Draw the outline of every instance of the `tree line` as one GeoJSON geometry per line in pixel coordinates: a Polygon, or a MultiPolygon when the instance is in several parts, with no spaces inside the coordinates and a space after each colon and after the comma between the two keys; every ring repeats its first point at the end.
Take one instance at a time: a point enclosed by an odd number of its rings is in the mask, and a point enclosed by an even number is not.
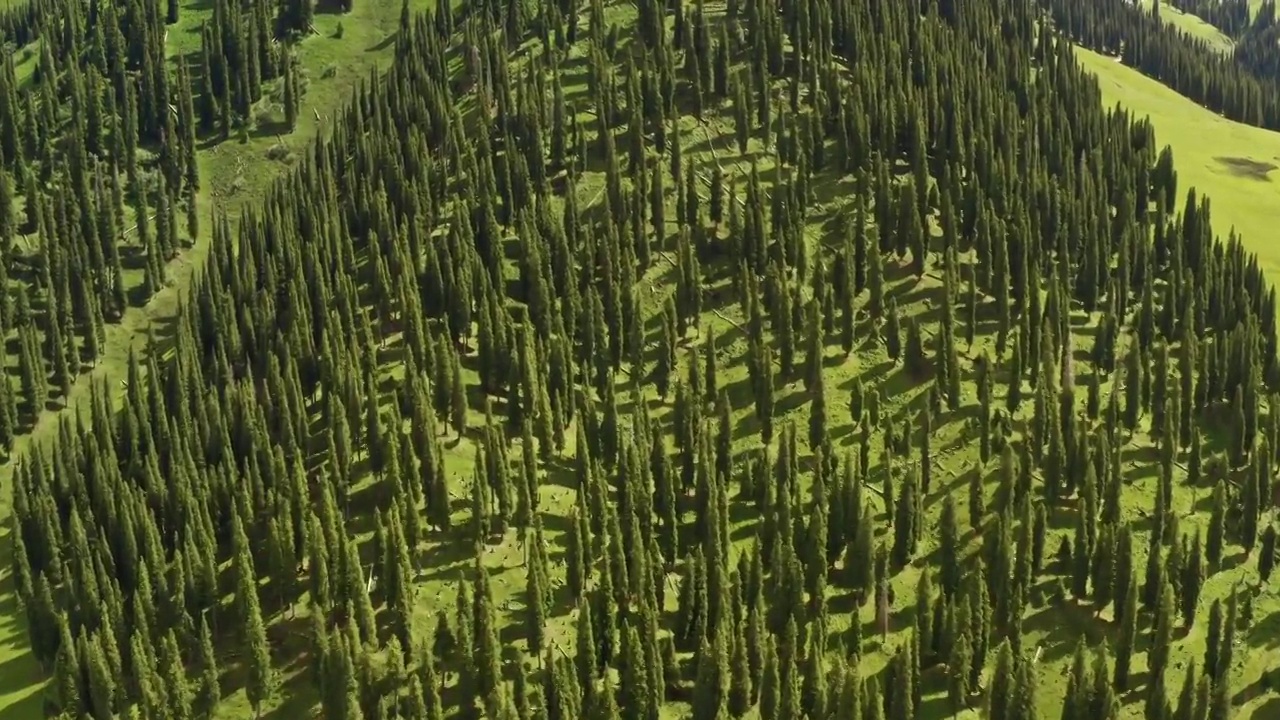
{"type": "Polygon", "coordinates": [[[1276,21],[1276,7],[1273,0],[1268,0],[1260,4],[1255,12],[1251,12],[1249,3],[1244,0],[1174,0],[1173,5],[1183,11],[1198,16],[1234,40],[1231,55],[1235,62],[1257,77],[1266,79],[1280,77],[1280,53],[1277,49],[1280,33],[1276,21]]]}
{"type": "Polygon", "coordinates": [[[1268,17],[1274,19],[1274,3],[1267,2],[1262,4],[1258,13],[1252,13],[1248,0],[1169,0],[1169,4],[1180,11],[1198,17],[1219,30],[1228,37],[1238,40],[1256,23],[1268,23],[1268,17]]]}
{"type": "MultiPolygon", "coordinates": [[[[1061,0],[1045,0],[1044,5],[1055,26],[1071,40],[1097,52],[1114,57],[1205,107],[1235,121],[1272,130],[1280,129],[1280,75],[1276,73],[1277,50],[1267,46],[1264,37],[1275,39],[1275,31],[1247,33],[1231,53],[1221,52],[1202,39],[1193,37],[1161,19],[1158,1],[1149,9],[1128,0],[1088,0],[1082,4],[1061,0]]],[[[1262,22],[1263,15],[1259,12],[1254,22],[1262,22]]],[[[1275,25],[1273,19],[1265,22],[1268,27],[1275,25]]]]}

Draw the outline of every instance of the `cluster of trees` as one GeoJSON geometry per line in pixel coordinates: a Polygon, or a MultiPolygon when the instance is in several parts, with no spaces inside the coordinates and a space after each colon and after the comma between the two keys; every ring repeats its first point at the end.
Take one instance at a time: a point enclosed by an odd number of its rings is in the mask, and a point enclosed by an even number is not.
{"type": "MultiPolygon", "coordinates": [[[[1248,0],[1167,0],[1169,5],[1185,13],[1195,15],[1216,28],[1229,37],[1235,39],[1241,38],[1255,21],[1248,0]]],[[[1274,17],[1274,4],[1269,0],[1261,6],[1257,19],[1261,20],[1269,14],[1274,17]]]]}
{"type": "Polygon", "coordinates": [[[1236,61],[1259,77],[1266,78],[1280,78],[1280,50],[1276,47],[1280,39],[1280,24],[1277,24],[1275,0],[1267,0],[1258,7],[1252,24],[1237,39],[1233,54],[1236,61]]]}
{"type": "MultiPolygon", "coordinates": [[[[1081,2],[1066,0],[1043,0],[1056,27],[1070,39],[1094,51],[1118,57],[1127,65],[1137,69],[1190,99],[1232,120],[1267,129],[1280,129],[1280,76],[1277,72],[1280,52],[1264,40],[1240,42],[1234,53],[1225,53],[1161,20],[1158,1],[1149,9],[1142,4],[1125,0],[1088,0],[1081,2]]],[[[1273,30],[1260,35],[1276,39],[1273,30]]],[[[1250,31],[1245,37],[1261,37],[1250,31]]]]}
{"type": "Polygon", "coordinates": [[[1235,41],[1231,55],[1236,62],[1256,76],[1263,79],[1280,78],[1280,51],[1276,48],[1280,40],[1280,28],[1276,21],[1276,6],[1274,0],[1267,0],[1259,5],[1256,11],[1251,11],[1248,0],[1175,0],[1172,4],[1182,10],[1196,15],[1217,28],[1235,41]]]}
{"type": "Polygon", "coordinates": [[[164,285],[164,266],[198,230],[195,198],[199,185],[192,83],[180,63],[175,71],[164,62],[164,19],[153,2],[108,5],[93,11],[77,3],[32,3],[34,25],[17,34],[40,38],[39,55],[30,81],[18,81],[14,56],[7,56],[0,72],[0,285],[0,337],[18,337],[19,389],[0,383],[0,444],[8,449],[16,432],[44,409],[51,390],[65,396],[78,371],[95,363],[102,350],[105,323],[118,319],[130,303],[143,300],[164,285]],[[124,270],[131,266],[144,269],[142,288],[127,287],[124,270]]]}
{"type": "MultiPolygon", "coordinates": [[[[233,131],[244,137],[251,129],[254,105],[262,99],[270,81],[287,76],[286,82],[297,87],[296,68],[289,61],[289,42],[276,42],[281,35],[291,37],[297,29],[286,14],[294,3],[281,3],[278,10],[272,3],[248,3],[224,0],[214,0],[212,20],[203,25],[201,31],[201,93],[196,107],[201,129],[206,132],[216,131],[224,141],[233,131]]],[[[297,107],[285,108],[288,117],[296,117],[297,107]]]]}
{"type": "Polygon", "coordinates": [[[0,65],[0,286],[0,337],[17,337],[18,384],[0,383],[0,447],[7,449],[54,397],[65,397],[78,372],[95,364],[103,350],[105,324],[119,319],[129,305],[143,303],[166,283],[165,265],[199,234],[197,135],[248,131],[252,107],[272,81],[282,84],[285,122],[290,130],[296,122],[303,86],[288,43],[277,43],[272,4],[215,3],[213,19],[203,27],[202,67],[193,73],[188,58],[166,61],[167,26],[177,21],[177,3],[134,2],[87,5],[55,1],[17,4],[0,17],[5,38],[38,54],[29,77],[20,79],[15,52],[0,65]],[[130,270],[142,269],[141,283],[126,279],[130,270]]]}
{"type": "MultiPolygon", "coordinates": [[[[1158,150],[1150,124],[1101,107],[1095,83],[1028,4],[1011,0],[909,4],[859,0],[730,3],[725,12],[640,0],[632,34],[608,24],[603,3],[484,4],[403,17],[390,72],[359,90],[340,124],[235,227],[216,217],[208,267],[187,298],[166,351],[131,357],[122,410],[99,387],[88,418],[65,421],[57,440],[14,470],[14,573],[35,654],[50,672],[49,712],[94,717],[205,717],[220,699],[219,664],[236,662],[255,713],[279,691],[273,620],[306,616],[315,691],[326,718],[656,718],[665,702],[688,702],[697,718],[739,717],[757,705],[763,718],[916,717],[931,667],[943,666],[953,708],[985,702],[997,718],[1041,718],[1034,648],[1023,647],[1026,611],[1050,601],[1112,606],[1122,639],[1114,647],[1080,648],[1072,673],[1067,718],[1118,718],[1134,652],[1147,646],[1151,711],[1169,707],[1164,677],[1176,626],[1202,622],[1199,592],[1232,541],[1254,551],[1264,578],[1275,563],[1275,530],[1266,519],[1280,450],[1274,293],[1237,239],[1214,239],[1207,200],[1179,189],[1171,151],[1158,150]],[[415,583],[432,547],[473,559],[429,634],[414,633],[415,583]],[[871,375],[842,396],[826,369],[865,347],[881,348],[924,392],[903,404],[871,375]],[[1149,533],[1124,521],[1125,455],[1149,436],[1160,453],[1149,533]],[[942,484],[933,447],[946,425],[972,415],[978,436],[965,497],[942,484]],[[524,592],[500,605],[486,550],[516,533],[524,554],[524,592]],[[1214,489],[1216,511],[1206,534],[1182,532],[1171,498],[1180,484],[1214,489]],[[732,130],[738,164],[705,146],[713,118],[732,130]],[[871,675],[860,661],[878,631],[889,668],[871,675]],[[569,614],[575,640],[565,649],[550,631],[552,617],[569,614]],[[878,618],[835,612],[832,600],[847,595],[878,618]],[[825,220],[818,198],[832,187],[848,198],[825,220]],[[732,359],[717,336],[735,329],[748,350],[732,359]],[[894,582],[912,564],[920,576],[908,601],[894,582]],[[572,510],[548,504],[559,482],[573,488],[572,510]],[[781,411],[789,399],[805,406],[807,433],[781,411]],[[744,547],[733,518],[740,507],[755,515],[744,547]],[[749,369],[745,396],[723,378],[740,364],[749,369]],[[239,648],[234,659],[216,652],[223,637],[239,648]],[[467,84],[449,59],[465,52],[467,84]],[[901,288],[924,291],[931,314],[901,288]],[[513,622],[523,644],[498,637],[513,622]],[[847,416],[853,441],[835,438],[847,416]]],[[[1229,718],[1233,636],[1247,622],[1234,599],[1208,614],[1211,657],[1190,676],[1185,718],[1229,718]]],[[[252,40],[262,20],[252,11],[235,25],[252,40]]]]}
{"type": "Polygon", "coordinates": [[[57,16],[59,3],[55,0],[45,3],[25,3],[10,5],[0,11],[0,37],[4,37],[6,42],[12,43],[13,49],[24,47],[36,37],[43,18],[48,15],[57,16]]]}

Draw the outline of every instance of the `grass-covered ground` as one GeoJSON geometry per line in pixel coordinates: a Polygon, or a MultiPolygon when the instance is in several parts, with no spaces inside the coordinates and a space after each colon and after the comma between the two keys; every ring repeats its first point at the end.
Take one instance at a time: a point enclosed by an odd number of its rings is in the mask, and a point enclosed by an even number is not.
{"type": "MultiPolygon", "coordinates": [[[[1049,601],[1065,570],[1046,558],[1047,570],[1036,585],[1045,602],[1033,602],[1024,621],[1025,647],[1040,648],[1038,703],[1041,718],[1060,718],[1073,651],[1082,637],[1090,646],[1115,640],[1118,627],[1109,610],[1100,618],[1092,605],[1049,601]]],[[[845,410],[851,389],[858,378],[868,388],[879,387],[886,398],[887,416],[901,419],[920,410],[927,398],[899,363],[891,361],[883,344],[868,339],[869,327],[860,323],[858,348],[847,360],[834,342],[827,345],[825,382],[831,436],[839,453],[857,448],[858,436],[845,410]]],[[[1275,667],[1274,654],[1280,651],[1280,595],[1273,589],[1254,599],[1255,626],[1237,635],[1240,645],[1232,675],[1235,719],[1269,720],[1280,714],[1280,693],[1269,690],[1263,675],[1275,667]]],[[[745,319],[734,304],[702,316],[702,327],[715,332],[720,386],[730,388],[736,429],[735,456],[759,447],[746,362],[745,319]]],[[[969,478],[979,459],[974,430],[962,419],[954,418],[934,431],[934,487],[926,498],[924,528],[938,527],[944,494],[956,497],[961,517],[967,517],[969,478]]],[[[1246,559],[1240,547],[1229,549],[1223,570],[1210,576],[1203,589],[1196,624],[1190,632],[1176,635],[1168,679],[1175,697],[1186,663],[1203,664],[1208,609],[1215,599],[1226,600],[1235,584],[1258,585],[1256,558],[1246,559]]],[[[890,635],[884,641],[870,631],[876,618],[872,602],[859,610],[865,636],[863,676],[879,672],[910,633],[910,606],[921,571],[936,549],[936,538],[926,532],[917,561],[900,571],[892,580],[895,614],[890,635]]],[[[1156,452],[1144,426],[1125,447],[1122,520],[1135,528],[1136,567],[1144,567],[1150,514],[1158,480],[1156,452]]],[[[419,592],[418,623],[426,631],[440,609],[453,612],[459,578],[471,568],[471,556],[457,548],[457,540],[431,544],[426,553],[435,558],[419,592]]],[[[488,549],[487,564],[494,577],[495,604],[504,609],[512,639],[521,638],[521,600],[526,585],[521,546],[512,530],[503,544],[488,549]]],[[[886,297],[895,299],[903,315],[936,324],[941,303],[940,268],[934,266],[922,281],[891,261],[886,297]]],[[[571,458],[541,488],[542,514],[553,556],[558,557],[574,500],[571,458]]],[[[1179,512],[1182,532],[1207,531],[1211,487],[1187,487],[1183,470],[1176,473],[1173,507],[1179,512]]],[[[809,395],[799,380],[778,387],[776,428],[792,421],[803,436],[809,418],[809,395]]],[[[961,345],[966,405],[977,402],[972,361],[986,349],[994,353],[994,320],[982,321],[975,346],[961,345]]],[[[697,157],[711,161],[710,147],[726,169],[743,160],[732,147],[731,126],[709,123],[697,157]]],[[[954,716],[946,699],[945,674],[935,671],[924,676],[925,696],[920,718],[938,720],[954,716]]],[[[473,447],[464,439],[448,456],[456,497],[469,497],[473,447]]],[[[754,517],[744,502],[731,503],[737,552],[750,551],[754,517]]],[[[1075,526],[1075,511],[1065,507],[1051,514],[1048,559],[1075,526]]],[[[674,285],[670,265],[661,263],[641,282],[657,290],[648,297],[655,305],[674,285]]],[[[814,245],[834,235],[831,224],[837,214],[818,211],[809,221],[806,234],[814,245]]],[[[842,590],[832,589],[830,599],[834,633],[848,628],[850,605],[842,590]]],[[[561,613],[551,622],[548,635],[573,650],[573,613],[561,613]]],[[[1076,311],[1072,322],[1078,348],[1090,347],[1097,317],[1076,311]]],[[[1138,689],[1123,696],[1125,718],[1142,718],[1145,689],[1136,681],[1138,689]]],[[[651,390],[644,396],[655,421],[670,421],[671,406],[651,390]]],[[[1147,637],[1140,639],[1132,670],[1136,678],[1146,674],[1147,637]]],[[[998,460],[986,466],[986,500],[995,497],[998,460]]],[[[880,498],[870,491],[866,496],[881,523],[888,524],[880,498]]],[[[877,486],[884,467],[875,459],[868,486],[877,486]]],[[[689,717],[687,705],[668,706],[669,717],[689,717]]],[[[1014,427],[1030,421],[1031,404],[1025,402],[1014,427]]],[[[955,717],[985,718],[979,704],[955,717]]],[[[621,382],[618,400],[630,402],[629,383],[621,382]]],[[[553,569],[553,579],[563,581],[564,566],[553,569]]],[[[466,510],[456,513],[455,524],[467,522],[466,510]]],[[[828,176],[833,198],[840,183],[828,176]]],[[[668,592],[668,611],[675,608],[674,592],[668,592]]],[[[701,345],[701,337],[691,334],[690,345],[701,345]]],[[[474,413],[473,425],[484,422],[474,413]]]]}
{"type": "MultiPolygon", "coordinates": [[[[1272,277],[1280,273],[1280,242],[1270,243],[1271,229],[1280,225],[1280,187],[1272,183],[1270,166],[1258,179],[1243,172],[1254,163],[1280,163],[1280,135],[1224,121],[1116,62],[1081,50],[1081,63],[1100,74],[1105,100],[1164,103],[1165,112],[1198,111],[1171,123],[1144,104],[1129,105],[1139,114],[1152,114],[1159,142],[1174,145],[1181,191],[1194,186],[1212,196],[1214,223],[1222,237],[1235,225],[1272,277]],[[1199,132],[1215,141],[1195,142],[1199,132]]],[[[1069,601],[1034,603],[1025,620],[1025,647],[1040,648],[1038,703],[1043,718],[1059,718],[1072,654],[1080,638],[1091,645],[1116,639],[1117,625],[1109,614],[1099,617],[1092,606],[1069,601]]],[[[832,343],[827,346],[826,390],[831,433],[839,453],[857,445],[857,437],[845,410],[855,379],[883,391],[890,417],[901,418],[925,401],[923,392],[861,326],[859,347],[847,360],[832,343]]],[[[1232,672],[1233,718],[1264,720],[1280,716],[1280,677],[1274,677],[1280,645],[1280,594],[1273,587],[1254,598],[1252,628],[1236,635],[1240,645],[1232,672]]],[[[730,389],[735,415],[735,456],[758,446],[746,362],[745,319],[733,303],[703,315],[702,326],[715,332],[720,384],[730,389]]],[[[1235,586],[1258,586],[1256,559],[1235,545],[1225,553],[1224,568],[1206,580],[1194,628],[1176,635],[1167,683],[1173,696],[1189,661],[1202,666],[1208,611],[1215,598],[1224,602],[1235,586]]],[[[925,527],[937,527],[944,493],[956,496],[962,517],[967,517],[967,486],[979,454],[969,426],[954,419],[935,431],[934,489],[926,499],[925,527]]],[[[1123,519],[1135,528],[1136,567],[1145,566],[1148,525],[1159,471],[1145,427],[1125,447],[1123,519]]],[[[701,163],[717,163],[741,182],[752,157],[769,176],[769,152],[754,139],[745,155],[736,151],[729,119],[723,115],[705,123],[685,122],[685,154],[701,163]]],[[[419,591],[418,625],[425,630],[440,609],[452,612],[459,577],[470,567],[471,556],[446,542],[426,550],[434,559],[419,591]]],[[[520,544],[513,531],[502,545],[488,549],[487,565],[494,574],[495,601],[508,619],[512,640],[519,638],[525,575],[520,544]]],[[[904,268],[890,269],[886,299],[895,298],[904,316],[914,316],[924,325],[936,323],[941,303],[937,266],[920,282],[904,268]]],[[[571,459],[540,488],[548,545],[559,549],[574,499],[571,459]]],[[[814,247],[834,240],[849,179],[825,174],[814,191],[825,201],[809,216],[805,235],[814,247]]],[[[1183,533],[1207,530],[1211,488],[1186,486],[1184,470],[1177,470],[1173,506],[1179,513],[1183,533]]],[[[909,631],[908,612],[899,612],[889,638],[867,637],[868,652],[864,655],[864,675],[879,671],[909,631]]],[[[776,428],[793,421],[803,434],[808,422],[808,395],[799,381],[778,388],[776,428]]],[[[675,284],[672,264],[660,261],[640,283],[648,309],[653,312],[675,284]]],[[[455,496],[468,498],[474,448],[465,439],[452,449],[449,460],[455,496]]],[[[926,674],[922,717],[930,720],[953,717],[945,698],[944,675],[926,674]]],[[[992,344],[993,320],[980,325],[977,344],[963,351],[966,403],[976,402],[971,361],[992,344]]],[[[898,612],[911,604],[922,563],[917,561],[892,579],[898,612]]],[[[756,521],[744,505],[731,507],[739,553],[750,549],[748,526],[756,521]]],[[[1062,508],[1051,518],[1052,538],[1045,546],[1053,551],[1074,525],[1074,512],[1062,508]]],[[[1097,317],[1077,311],[1072,318],[1078,348],[1090,347],[1097,317]]],[[[551,621],[549,636],[572,648],[572,614],[559,614],[551,621]]],[[[1124,695],[1124,718],[1143,718],[1143,689],[1124,695]]],[[[672,406],[650,389],[645,399],[655,420],[666,420],[672,406]]],[[[849,608],[833,591],[832,610],[838,630],[850,623],[849,608]]],[[[597,200],[603,175],[588,173],[579,197],[597,200]]],[[[1062,569],[1051,566],[1038,584],[1045,598],[1051,597],[1062,569]]],[[[1146,637],[1140,641],[1132,670],[1137,678],[1146,674],[1146,637]]],[[[860,611],[864,628],[873,626],[874,610],[870,603],[860,611]]],[[[630,403],[630,383],[621,382],[618,401],[630,403]]],[[[988,465],[987,498],[994,494],[994,465],[988,465]]],[[[927,537],[918,556],[926,559],[935,548],[927,537]]],[[[1014,426],[1029,419],[1030,405],[1026,403],[1014,426]]],[[[667,709],[674,718],[689,709],[678,705],[667,709]]],[[[958,717],[984,717],[978,709],[962,712],[958,717]]],[[[878,496],[868,493],[869,501],[883,512],[878,496]]],[[[625,10],[609,19],[626,22],[625,10]]],[[[473,424],[481,423],[479,411],[473,410],[473,424]]],[[[454,523],[467,521],[462,510],[454,523]]]]}
{"type": "MultiPolygon", "coordinates": [[[[1177,165],[1180,194],[1192,186],[1210,198],[1214,228],[1223,238],[1234,229],[1270,278],[1280,276],[1280,241],[1275,237],[1280,218],[1280,134],[1225,119],[1116,60],[1079,47],[1075,53],[1083,67],[1097,76],[1105,104],[1120,104],[1138,116],[1149,116],[1160,144],[1171,144],[1177,165]]],[[[1280,716],[1280,700],[1274,675],[1275,657],[1280,651],[1280,592],[1267,588],[1255,601],[1255,616],[1259,621],[1241,641],[1245,648],[1232,675],[1237,714],[1232,717],[1264,719],[1280,716]]],[[[1102,632],[1089,611],[1082,608],[1078,612],[1047,610],[1027,622],[1031,643],[1047,643],[1046,664],[1041,676],[1041,693],[1062,693],[1073,638],[1082,632],[1095,641],[1102,632]]],[[[1234,581],[1256,582],[1256,570],[1249,565],[1214,575],[1207,581],[1201,601],[1202,612],[1215,597],[1226,597],[1234,581]]],[[[1131,484],[1124,498],[1129,517],[1151,505],[1153,474],[1130,464],[1131,484]]],[[[1205,524],[1206,490],[1180,487],[1173,507],[1184,509],[1183,530],[1205,524]]],[[[1163,5],[1166,20],[1209,40],[1214,34],[1229,48],[1229,40],[1199,19],[1163,5]]],[[[1181,668],[1187,658],[1203,654],[1204,626],[1198,622],[1188,635],[1180,639],[1172,667],[1181,668]]],[[[1141,717],[1140,704],[1127,706],[1127,716],[1141,717]]],[[[1048,713],[1057,709],[1041,706],[1048,713]]]]}
{"type": "MultiPolygon", "coordinates": [[[[390,60],[401,3],[376,0],[355,3],[349,15],[316,14],[316,34],[301,42],[297,56],[302,65],[305,88],[297,130],[283,137],[271,129],[282,116],[279,97],[267,96],[258,108],[259,130],[244,144],[234,138],[222,143],[202,142],[199,157],[202,186],[200,197],[202,232],[195,243],[168,266],[169,285],[143,306],[128,308],[121,322],[107,326],[103,356],[96,367],[78,377],[64,409],[43,413],[32,432],[17,438],[15,457],[34,443],[41,443],[56,433],[58,424],[67,414],[86,410],[94,383],[104,382],[118,395],[130,352],[146,346],[149,328],[159,327],[175,316],[186,289],[201,268],[208,251],[210,219],[215,208],[225,209],[234,222],[245,202],[256,201],[271,181],[291,166],[293,152],[304,148],[346,102],[359,82],[367,81],[390,60]]],[[[0,465],[0,609],[0,720],[24,720],[41,716],[40,692],[44,676],[29,650],[25,621],[16,602],[11,573],[9,527],[12,464],[0,465]]],[[[178,23],[170,27],[165,43],[172,63],[185,56],[198,65],[200,48],[200,25],[212,16],[212,3],[207,0],[184,0],[178,23]]],[[[29,77],[39,59],[38,43],[14,51],[18,79],[29,77]]],[[[27,0],[0,0],[1,8],[27,0]]],[[[414,0],[410,7],[424,6],[427,0],[414,0]]]]}

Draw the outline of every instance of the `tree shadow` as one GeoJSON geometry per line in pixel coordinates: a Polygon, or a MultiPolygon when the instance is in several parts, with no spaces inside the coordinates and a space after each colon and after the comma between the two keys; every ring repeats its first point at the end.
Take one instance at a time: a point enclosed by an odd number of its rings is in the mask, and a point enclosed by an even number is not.
{"type": "Polygon", "coordinates": [[[1255,622],[1251,628],[1246,638],[1246,642],[1250,647],[1265,650],[1270,650],[1280,646],[1280,611],[1276,611],[1255,622]]]}

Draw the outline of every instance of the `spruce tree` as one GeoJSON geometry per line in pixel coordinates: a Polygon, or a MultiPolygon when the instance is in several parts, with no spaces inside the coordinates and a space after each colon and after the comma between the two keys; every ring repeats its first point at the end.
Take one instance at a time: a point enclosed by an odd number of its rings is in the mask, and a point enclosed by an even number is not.
{"type": "MultiPolygon", "coordinates": [[[[209,626],[205,621],[205,617],[202,613],[199,622],[199,661],[194,703],[197,714],[208,716],[212,713],[221,696],[218,667],[209,626]]],[[[314,617],[319,618],[318,611],[314,617]]]]}
{"type": "Polygon", "coordinates": [[[1159,604],[1156,611],[1151,649],[1148,655],[1148,662],[1149,670],[1153,677],[1162,679],[1168,665],[1176,620],[1175,616],[1174,593],[1172,586],[1166,582],[1161,591],[1159,604]]]}
{"type": "Polygon", "coordinates": [[[951,706],[953,716],[957,715],[964,709],[968,708],[969,684],[969,674],[966,670],[972,662],[972,654],[968,633],[961,633],[952,640],[952,648],[950,657],[948,661],[948,675],[947,679],[948,699],[951,706]]]}
{"type": "MultiPolygon", "coordinates": [[[[1125,602],[1121,617],[1120,634],[1117,642],[1116,657],[1114,671],[1114,683],[1117,690],[1122,693],[1127,692],[1129,685],[1132,656],[1135,650],[1138,630],[1137,621],[1137,602],[1125,602]]],[[[1128,597],[1132,598],[1137,596],[1137,576],[1130,572],[1127,582],[1128,590],[1124,593],[1128,597]]]]}
{"type": "Polygon", "coordinates": [[[1277,531],[1274,523],[1268,523],[1263,531],[1258,558],[1258,570],[1259,576],[1263,583],[1268,583],[1275,566],[1277,542],[1277,531]]]}
{"type": "Polygon", "coordinates": [[[895,362],[901,359],[902,351],[902,334],[899,315],[898,306],[895,298],[891,298],[888,310],[888,318],[883,330],[884,338],[889,358],[895,362]]]}
{"type": "Polygon", "coordinates": [[[1205,547],[1205,557],[1211,571],[1215,571],[1220,568],[1224,550],[1225,536],[1226,491],[1223,483],[1220,479],[1214,490],[1209,527],[1205,547]]]}
{"type": "Polygon", "coordinates": [[[270,698],[273,691],[273,675],[270,652],[264,621],[259,605],[256,575],[248,539],[237,514],[233,516],[233,535],[236,547],[235,563],[237,583],[237,599],[242,627],[244,646],[248,654],[246,692],[255,715],[260,715],[263,704],[270,698]]]}

